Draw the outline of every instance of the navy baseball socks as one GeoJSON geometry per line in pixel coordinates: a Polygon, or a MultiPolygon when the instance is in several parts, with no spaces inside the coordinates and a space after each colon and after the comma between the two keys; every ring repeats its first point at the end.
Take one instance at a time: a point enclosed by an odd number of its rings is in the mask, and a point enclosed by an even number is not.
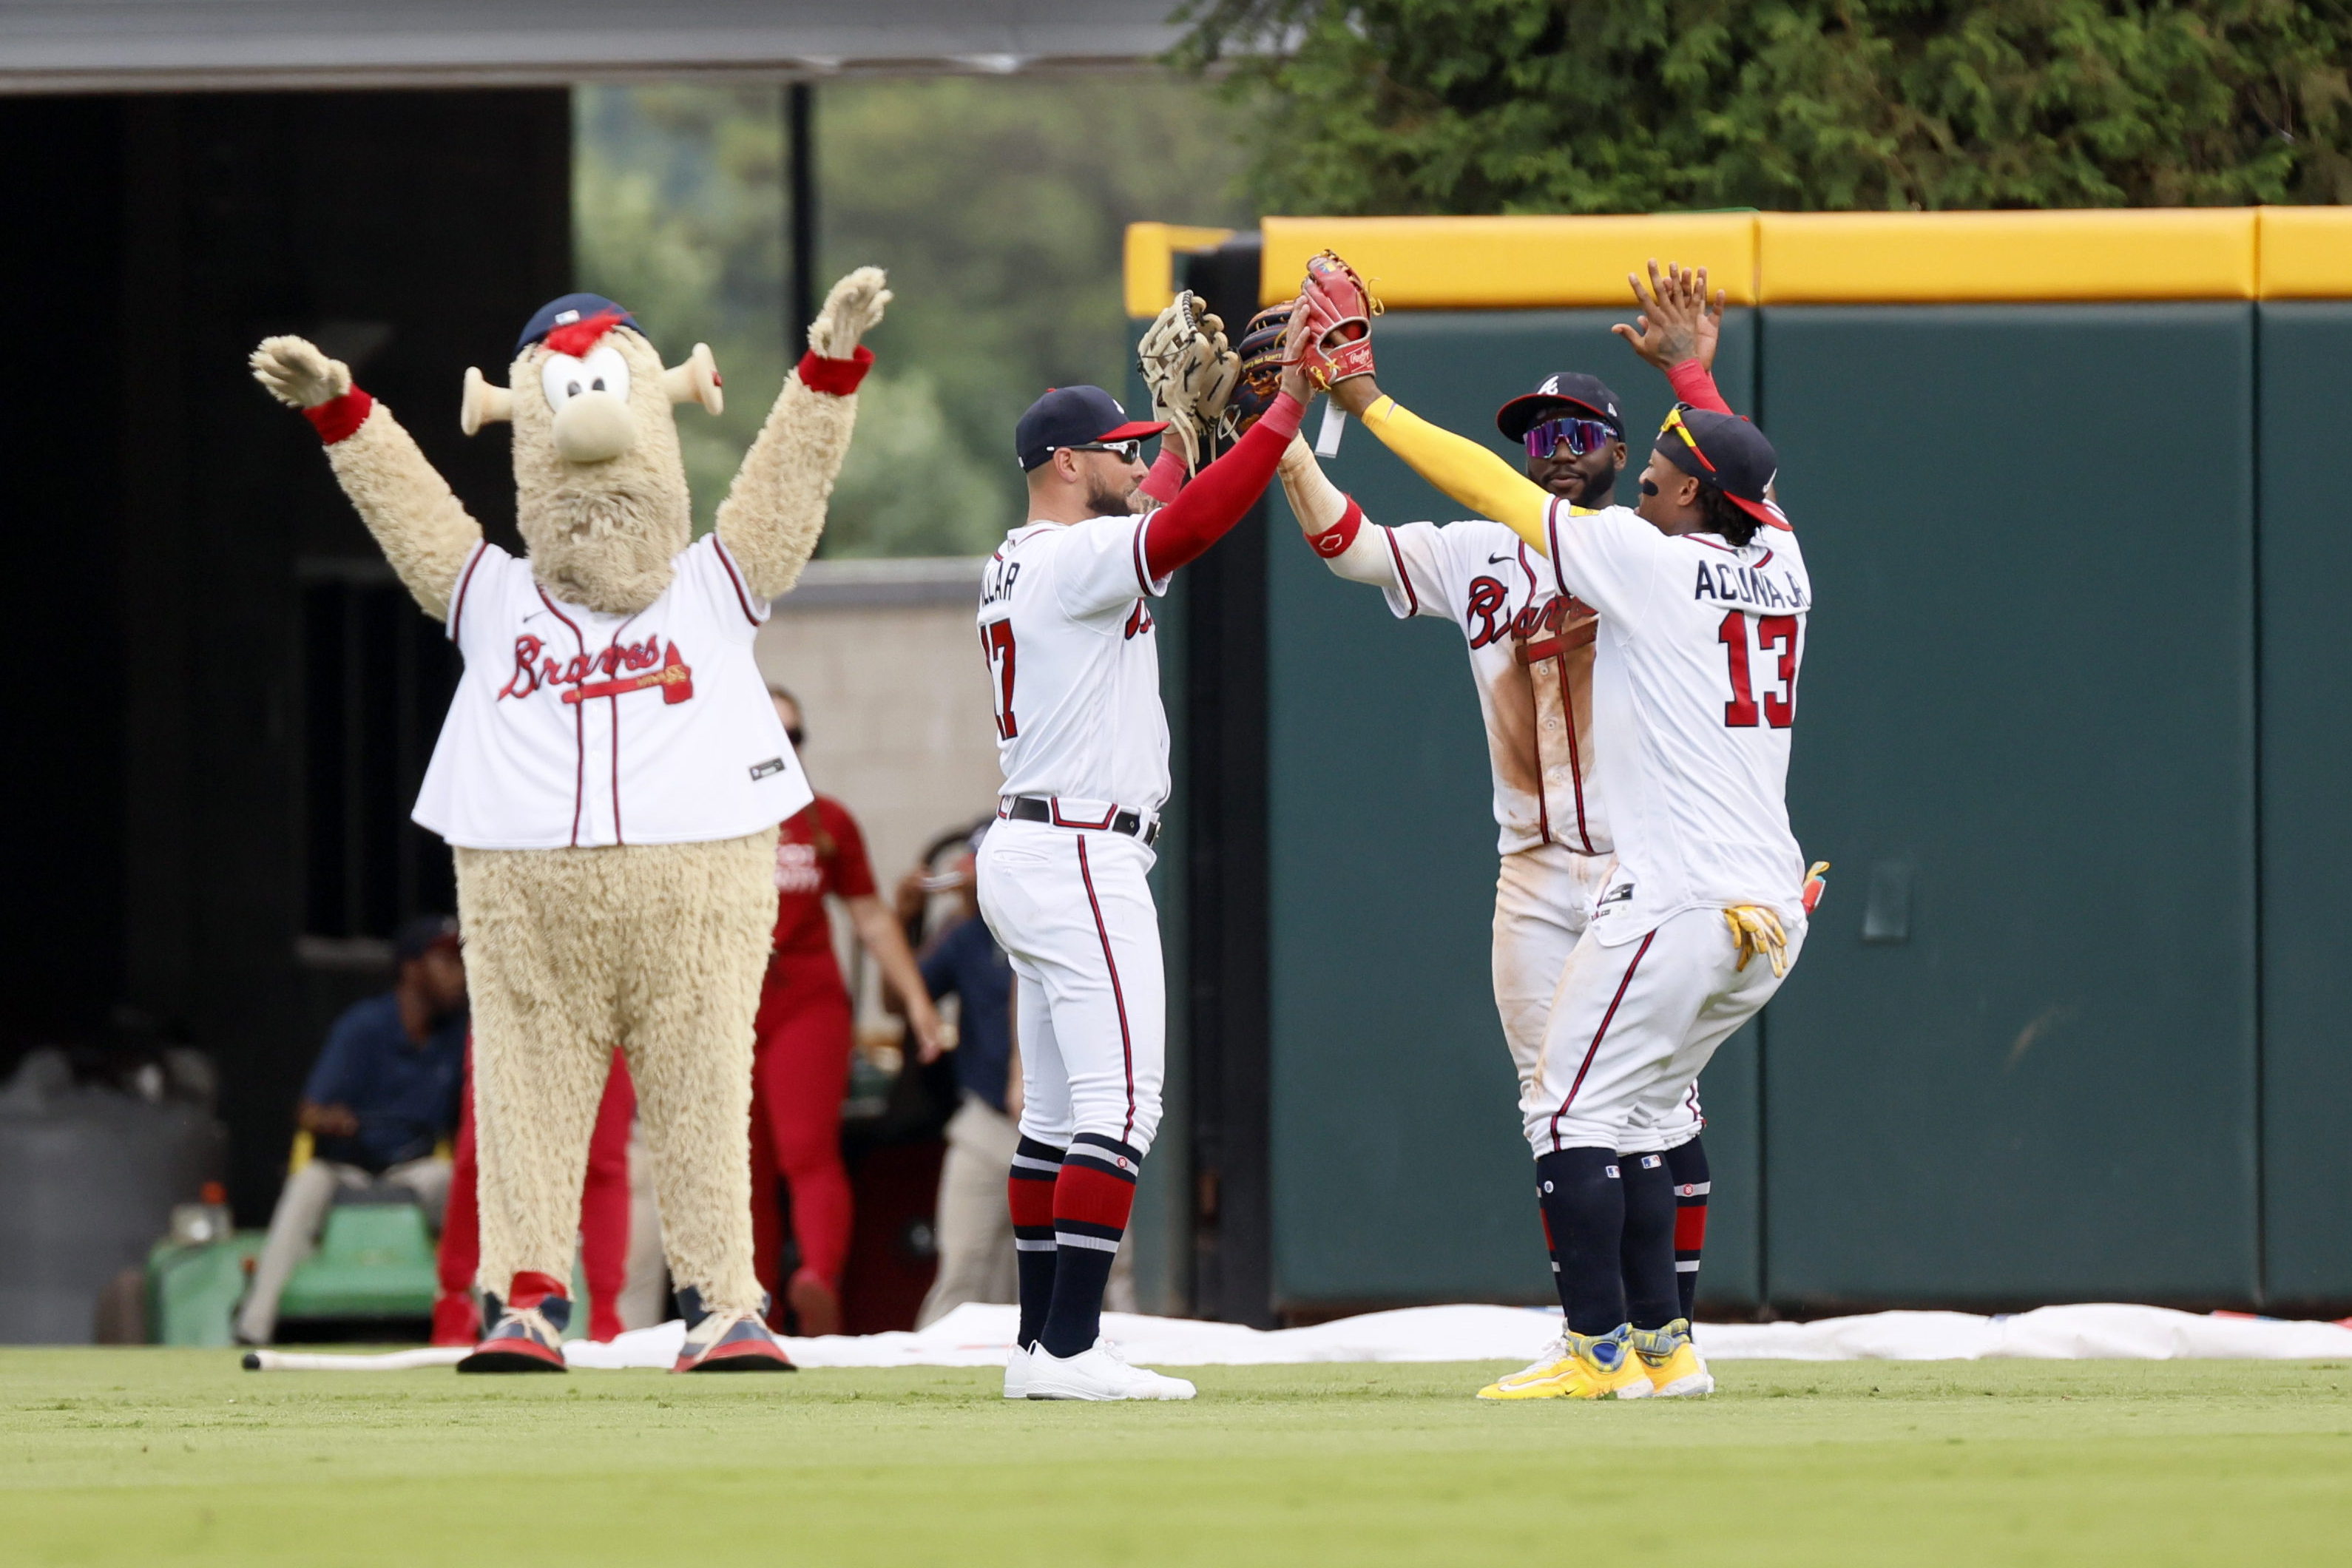
{"type": "Polygon", "coordinates": [[[1674,1249],[1681,1316],[1695,1321],[1695,1298],[1704,1246],[1712,1176],[1701,1137],[1666,1152],[1665,1158],[1675,1197],[1674,1249]]]}
{"type": "Polygon", "coordinates": [[[1662,1150],[1620,1155],[1625,1205],[1622,1261],[1636,1359],[1650,1381],[1652,1395],[1674,1397],[1710,1394],[1715,1384],[1692,1341],[1689,1310],[1696,1272],[1681,1273],[1678,1264],[1682,1209],[1672,1155],[1662,1150]]]}
{"type": "Polygon", "coordinates": [[[1055,1259],[1052,1295],[1037,1343],[1049,1354],[1064,1360],[1091,1349],[1099,1336],[1103,1294],[1130,1215],[1142,1153],[1135,1148],[1104,1135],[1080,1132],[1073,1139],[1054,1189],[1052,1216],[1055,1259]]]}
{"type": "Polygon", "coordinates": [[[1609,1335],[1628,1321],[1620,1253],[1626,1218],[1625,1193],[1616,1152],[1598,1148],[1570,1148],[1543,1154],[1537,1162],[1538,1196],[1555,1258],[1555,1281],[1570,1332],[1582,1336],[1609,1335]]]}
{"type": "Polygon", "coordinates": [[[1019,1140],[1008,1176],[1008,1206],[1014,1232],[1020,1320],[1014,1344],[1015,1358],[1024,1355],[1042,1333],[1055,1288],[1058,1256],[1055,1239],[1054,1209],[1055,1197],[1066,1152],[1024,1136],[1019,1140]]]}
{"type": "Polygon", "coordinates": [[[1624,1215],[1621,1243],[1621,1269],[1630,1321],[1637,1330],[1658,1330],[1683,1314],[1675,1263],[1674,1234],[1676,1212],[1673,1184],[1664,1151],[1649,1151],[1618,1155],[1624,1215]]]}
{"type": "Polygon", "coordinates": [[[1642,1398],[1650,1393],[1650,1380],[1635,1352],[1626,1315],[1619,1255],[1625,1217],[1625,1196],[1618,1156],[1612,1151],[1571,1147],[1538,1157],[1538,1193],[1557,1287],[1566,1318],[1565,1331],[1529,1365],[1477,1391],[1482,1401],[1642,1398]]]}

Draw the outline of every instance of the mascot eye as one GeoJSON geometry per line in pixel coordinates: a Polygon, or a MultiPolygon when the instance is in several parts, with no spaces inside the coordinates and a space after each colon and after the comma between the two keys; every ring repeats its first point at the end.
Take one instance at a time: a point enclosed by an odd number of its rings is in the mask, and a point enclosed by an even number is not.
{"type": "Polygon", "coordinates": [[[582,359],[583,374],[589,379],[592,389],[611,393],[626,402],[629,395],[630,380],[627,363],[618,347],[608,341],[595,347],[582,359]]]}
{"type": "Polygon", "coordinates": [[[608,342],[601,343],[581,357],[551,353],[542,366],[542,384],[551,410],[561,410],[570,400],[590,391],[604,392],[626,400],[630,383],[627,364],[619,349],[608,342]]]}
{"type": "Polygon", "coordinates": [[[551,354],[542,368],[542,386],[551,410],[559,410],[572,397],[581,394],[588,373],[581,361],[567,355],[551,354]]]}

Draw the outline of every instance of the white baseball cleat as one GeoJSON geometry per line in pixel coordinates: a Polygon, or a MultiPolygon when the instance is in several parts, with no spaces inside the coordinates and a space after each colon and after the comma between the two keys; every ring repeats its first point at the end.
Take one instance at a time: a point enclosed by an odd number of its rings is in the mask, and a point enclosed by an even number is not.
{"type": "Polygon", "coordinates": [[[1016,1344],[1010,1351],[1005,1367],[1003,1397],[1008,1400],[1023,1400],[1028,1397],[1031,1352],[1028,1349],[1016,1344]]]}
{"type": "Polygon", "coordinates": [[[1091,1348],[1067,1359],[1055,1357],[1039,1345],[1029,1352],[1026,1373],[1026,1397],[1032,1400],[1118,1401],[1122,1400],[1192,1400],[1196,1394],[1192,1383],[1128,1364],[1108,1339],[1098,1338],[1091,1348]]]}

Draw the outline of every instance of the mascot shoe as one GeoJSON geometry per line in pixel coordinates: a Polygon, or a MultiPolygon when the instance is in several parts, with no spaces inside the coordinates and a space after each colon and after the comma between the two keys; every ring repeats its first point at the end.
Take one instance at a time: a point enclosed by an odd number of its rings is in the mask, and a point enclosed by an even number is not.
{"type": "Polygon", "coordinates": [[[486,1293],[484,1317],[492,1325],[474,1352],[457,1364],[459,1373],[567,1372],[562,1341],[571,1315],[571,1302],[548,1275],[526,1272],[515,1275],[508,1301],[502,1305],[496,1295],[486,1293]]]}
{"type": "Polygon", "coordinates": [[[688,1329],[673,1373],[725,1372],[792,1372],[797,1370],[756,1313],[706,1311],[701,1306],[699,1293],[691,1288],[678,1291],[679,1303],[688,1329]]]}

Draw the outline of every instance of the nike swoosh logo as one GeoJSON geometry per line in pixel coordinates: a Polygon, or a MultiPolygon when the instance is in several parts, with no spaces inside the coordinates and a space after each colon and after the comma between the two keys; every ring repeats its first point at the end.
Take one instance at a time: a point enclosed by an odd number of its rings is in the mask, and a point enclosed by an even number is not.
{"type": "Polygon", "coordinates": [[[1509,561],[1513,558],[1507,554],[1496,554],[1488,556],[1488,563],[1502,563],[1509,561]]]}

